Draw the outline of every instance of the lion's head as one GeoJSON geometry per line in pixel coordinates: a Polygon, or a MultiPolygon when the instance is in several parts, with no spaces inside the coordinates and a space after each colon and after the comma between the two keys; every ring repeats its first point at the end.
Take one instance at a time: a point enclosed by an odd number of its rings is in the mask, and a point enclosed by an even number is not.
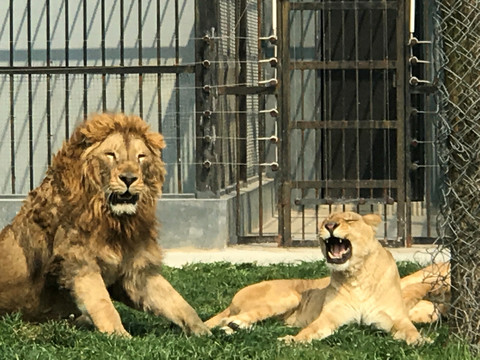
{"type": "Polygon", "coordinates": [[[381,219],[378,215],[370,214],[362,216],[353,212],[346,212],[332,214],[322,222],[319,231],[319,236],[321,239],[321,246],[328,265],[333,269],[340,271],[345,270],[361,261],[374,248],[379,244],[375,237],[375,230],[381,219]]]}
{"type": "Polygon", "coordinates": [[[54,164],[78,168],[70,178],[63,179],[64,185],[70,189],[72,197],[82,196],[95,206],[102,208],[95,211],[109,212],[114,217],[130,216],[136,214],[138,209],[141,204],[153,205],[160,194],[165,174],[164,164],[161,160],[161,151],[165,146],[162,135],[151,131],[147,123],[137,116],[129,116],[122,114],[94,114],[77,128],[70,139],[56,158],[54,164]]]}

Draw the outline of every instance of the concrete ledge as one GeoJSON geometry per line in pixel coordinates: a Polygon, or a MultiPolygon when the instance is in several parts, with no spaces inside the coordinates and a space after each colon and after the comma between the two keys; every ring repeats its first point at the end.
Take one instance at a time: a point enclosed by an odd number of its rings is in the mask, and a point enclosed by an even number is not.
{"type": "Polygon", "coordinates": [[[213,249],[224,248],[230,243],[236,243],[234,211],[235,196],[223,196],[218,199],[172,199],[164,198],[159,201],[157,207],[157,216],[161,225],[159,233],[159,242],[162,248],[195,247],[193,248],[213,249]]]}
{"type": "MultiPolygon", "coordinates": [[[[157,217],[160,221],[159,236],[159,242],[163,248],[193,247],[207,249],[225,248],[229,243],[236,243],[234,208],[235,196],[224,196],[219,199],[160,199],[157,205],[157,217]]],[[[23,203],[23,197],[19,196],[14,198],[0,199],[0,230],[9,224],[20,209],[23,203]]]]}

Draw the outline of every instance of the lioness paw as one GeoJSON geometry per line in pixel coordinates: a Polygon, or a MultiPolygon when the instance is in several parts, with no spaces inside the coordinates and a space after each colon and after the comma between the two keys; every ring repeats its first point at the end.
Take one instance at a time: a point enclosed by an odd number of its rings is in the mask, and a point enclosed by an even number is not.
{"type": "Polygon", "coordinates": [[[224,326],[220,328],[220,329],[225,332],[224,333],[228,335],[232,335],[235,331],[235,330],[228,326],[224,326]]]}
{"type": "Polygon", "coordinates": [[[300,338],[296,336],[290,335],[289,335],[282,337],[276,339],[283,342],[287,345],[291,345],[297,343],[303,344],[307,344],[311,343],[312,339],[308,339],[300,338]]]}
{"type": "Polygon", "coordinates": [[[236,331],[240,329],[251,329],[252,325],[251,324],[238,319],[237,319],[229,321],[227,319],[227,325],[222,327],[221,329],[227,334],[232,334],[236,331]]]}
{"type": "Polygon", "coordinates": [[[208,336],[212,335],[212,334],[209,328],[203,323],[199,323],[199,324],[192,325],[189,330],[190,330],[190,333],[196,336],[208,336]]]}
{"type": "Polygon", "coordinates": [[[295,341],[294,336],[290,335],[288,335],[286,336],[277,338],[277,340],[278,340],[285,343],[285,344],[290,345],[294,343],[295,341]]]}
{"type": "Polygon", "coordinates": [[[426,344],[430,344],[434,341],[433,340],[427,337],[420,336],[415,338],[409,339],[407,337],[406,341],[408,345],[419,346],[421,346],[426,344]]]}
{"type": "Polygon", "coordinates": [[[129,332],[122,328],[120,328],[113,330],[112,334],[118,336],[128,339],[132,338],[131,334],[129,332]]]}
{"type": "Polygon", "coordinates": [[[408,345],[419,346],[425,344],[423,343],[431,342],[431,340],[423,337],[421,335],[418,331],[399,331],[394,334],[394,338],[397,340],[401,340],[405,341],[408,345]]]}

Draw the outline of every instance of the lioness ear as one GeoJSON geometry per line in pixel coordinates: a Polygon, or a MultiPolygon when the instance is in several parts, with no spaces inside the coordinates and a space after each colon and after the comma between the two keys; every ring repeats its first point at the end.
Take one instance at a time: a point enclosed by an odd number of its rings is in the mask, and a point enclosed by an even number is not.
{"type": "Polygon", "coordinates": [[[146,139],[149,145],[155,148],[160,150],[165,148],[166,146],[163,136],[160,133],[150,132],[146,134],[146,139]]]}
{"type": "Polygon", "coordinates": [[[380,224],[382,220],[380,216],[376,214],[368,214],[363,216],[363,221],[367,224],[371,226],[375,229],[380,224]]]}

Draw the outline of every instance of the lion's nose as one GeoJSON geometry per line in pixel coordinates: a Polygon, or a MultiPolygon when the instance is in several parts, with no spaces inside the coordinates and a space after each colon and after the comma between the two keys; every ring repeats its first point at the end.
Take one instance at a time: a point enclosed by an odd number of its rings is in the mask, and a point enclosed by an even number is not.
{"type": "Polygon", "coordinates": [[[335,230],[336,226],[337,228],[339,224],[335,222],[326,222],[325,225],[324,225],[327,230],[331,233],[335,230]]]}
{"type": "Polygon", "coordinates": [[[135,176],[131,173],[127,173],[119,176],[120,180],[125,183],[127,187],[128,187],[138,179],[139,178],[135,176]]]}

